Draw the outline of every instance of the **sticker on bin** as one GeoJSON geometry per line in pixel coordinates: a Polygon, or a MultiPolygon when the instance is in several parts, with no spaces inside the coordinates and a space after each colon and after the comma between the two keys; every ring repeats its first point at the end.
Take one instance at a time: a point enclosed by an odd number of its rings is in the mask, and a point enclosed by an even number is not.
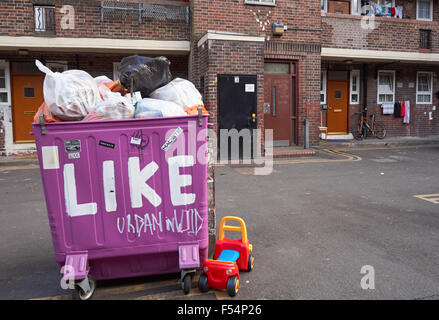
{"type": "Polygon", "coordinates": [[[81,152],[81,141],[79,140],[67,140],[64,142],[65,146],[65,150],[67,153],[76,152],[74,153],[81,152]]]}
{"type": "Polygon", "coordinates": [[[175,142],[178,137],[183,131],[181,128],[182,127],[178,127],[167,140],[163,145],[161,148],[162,150],[167,151],[170,145],[175,142]]]}
{"type": "Polygon", "coordinates": [[[115,148],[115,144],[113,143],[100,140],[99,143],[100,146],[104,146],[105,147],[114,149],[115,148]]]}
{"type": "Polygon", "coordinates": [[[137,137],[131,137],[131,144],[140,145],[142,143],[142,139],[137,137]]]}
{"type": "Polygon", "coordinates": [[[80,153],[78,152],[71,152],[69,153],[68,154],[68,159],[79,159],[80,157],[80,153]]]}

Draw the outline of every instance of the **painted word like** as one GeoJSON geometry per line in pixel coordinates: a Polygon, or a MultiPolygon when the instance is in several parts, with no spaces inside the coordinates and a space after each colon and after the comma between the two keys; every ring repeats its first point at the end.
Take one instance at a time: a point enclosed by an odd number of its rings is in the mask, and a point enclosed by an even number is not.
{"type": "Polygon", "coordinates": [[[176,233],[185,233],[192,234],[196,236],[202,228],[203,220],[196,208],[187,210],[182,209],[179,215],[175,209],[172,217],[163,217],[161,212],[141,215],[135,214],[129,214],[125,217],[117,217],[117,229],[122,235],[125,231],[137,235],[138,238],[143,234],[148,234],[152,236],[155,233],[166,231],[176,233]]]}
{"type": "MultiPolygon", "coordinates": [[[[130,196],[132,208],[139,208],[143,207],[144,198],[156,208],[162,203],[162,198],[151,185],[147,183],[149,179],[155,175],[159,169],[159,165],[153,160],[141,169],[140,164],[139,157],[130,157],[128,160],[128,169],[130,196]]],[[[180,168],[194,166],[194,161],[193,156],[182,155],[168,158],[169,187],[169,191],[171,202],[174,206],[190,205],[195,202],[196,195],[193,193],[183,193],[181,189],[192,185],[192,176],[187,174],[180,174],[180,168]]],[[[97,204],[94,202],[79,204],[77,198],[77,193],[74,163],[66,163],[63,168],[64,186],[64,191],[67,214],[72,217],[96,214],[98,209],[97,204]]],[[[106,212],[115,212],[117,208],[114,161],[109,160],[103,162],[102,166],[103,170],[103,187],[105,206],[106,212]]]]}

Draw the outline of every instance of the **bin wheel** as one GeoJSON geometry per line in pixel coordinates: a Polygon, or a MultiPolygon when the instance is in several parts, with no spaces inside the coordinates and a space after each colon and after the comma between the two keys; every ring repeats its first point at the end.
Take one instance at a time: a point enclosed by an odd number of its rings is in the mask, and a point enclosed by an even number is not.
{"type": "Polygon", "coordinates": [[[95,291],[96,287],[96,282],[94,278],[90,275],[87,276],[89,283],[90,289],[88,292],[84,292],[84,290],[80,287],[77,285],[75,285],[75,289],[73,291],[73,299],[76,300],[90,300],[93,295],[95,291]]]}
{"type": "Polygon", "coordinates": [[[184,276],[182,283],[182,287],[184,294],[188,294],[190,292],[192,284],[192,276],[189,274],[188,274],[184,276]]]}
{"type": "Polygon", "coordinates": [[[207,292],[209,290],[208,283],[208,279],[207,275],[203,273],[204,274],[201,274],[199,279],[198,286],[200,291],[203,292],[207,292]]]}
{"type": "Polygon", "coordinates": [[[236,296],[237,292],[238,294],[239,286],[239,280],[237,276],[232,276],[234,277],[230,277],[227,281],[227,293],[232,297],[236,296]]]}
{"type": "Polygon", "coordinates": [[[248,267],[247,271],[249,272],[252,271],[252,270],[254,266],[254,257],[252,253],[249,254],[248,263],[248,267]]]}

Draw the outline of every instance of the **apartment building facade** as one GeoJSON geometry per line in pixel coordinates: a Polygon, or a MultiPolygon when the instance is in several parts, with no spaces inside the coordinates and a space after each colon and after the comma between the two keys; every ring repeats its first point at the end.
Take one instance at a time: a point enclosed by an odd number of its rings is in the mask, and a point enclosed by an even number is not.
{"type": "Polygon", "coordinates": [[[437,36],[439,29],[439,2],[431,0],[387,0],[365,1],[355,0],[343,1],[321,0],[322,48],[321,105],[324,119],[330,133],[352,133],[352,126],[358,122],[359,114],[366,105],[368,114],[375,114],[377,119],[385,124],[388,136],[426,136],[439,134],[439,113],[437,109],[439,84],[438,82],[439,44],[437,36]],[[384,105],[394,105],[402,102],[410,108],[404,111],[408,116],[402,117],[398,107],[388,113],[383,109],[384,105]]]}
{"type": "MultiPolygon", "coordinates": [[[[53,70],[82,69],[94,76],[104,75],[117,79],[117,63],[125,56],[135,53],[150,56],[165,55],[170,59],[172,77],[184,77],[192,81],[203,95],[204,102],[211,115],[215,129],[273,129],[274,146],[303,145],[305,137],[304,121],[308,119],[310,144],[319,144],[320,137],[319,125],[327,125],[330,134],[348,136],[364,106],[386,124],[389,136],[422,136],[439,134],[437,103],[439,48],[437,37],[439,26],[439,3],[435,0],[378,0],[373,1],[351,0],[293,0],[193,0],[189,1],[143,0],[100,1],[95,0],[5,0],[0,3],[0,96],[0,154],[31,152],[35,149],[30,133],[33,115],[42,101],[43,75],[35,68],[34,60],[39,59],[53,70]],[[394,114],[383,114],[382,104],[410,101],[410,118],[408,123],[394,114]]],[[[259,136],[263,144],[264,130],[259,136]]]]}

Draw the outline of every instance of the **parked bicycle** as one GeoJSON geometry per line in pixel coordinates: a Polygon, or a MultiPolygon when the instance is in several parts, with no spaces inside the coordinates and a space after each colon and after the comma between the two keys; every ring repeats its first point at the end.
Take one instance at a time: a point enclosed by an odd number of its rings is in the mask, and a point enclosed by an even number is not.
{"type": "Polygon", "coordinates": [[[358,123],[352,129],[352,134],[356,140],[361,140],[367,138],[367,136],[374,136],[379,139],[383,139],[386,135],[386,129],[383,123],[375,120],[375,114],[371,114],[369,119],[367,116],[367,108],[365,108],[364,112],[358,113],[354,113],[360,115],[358,123]]]}

